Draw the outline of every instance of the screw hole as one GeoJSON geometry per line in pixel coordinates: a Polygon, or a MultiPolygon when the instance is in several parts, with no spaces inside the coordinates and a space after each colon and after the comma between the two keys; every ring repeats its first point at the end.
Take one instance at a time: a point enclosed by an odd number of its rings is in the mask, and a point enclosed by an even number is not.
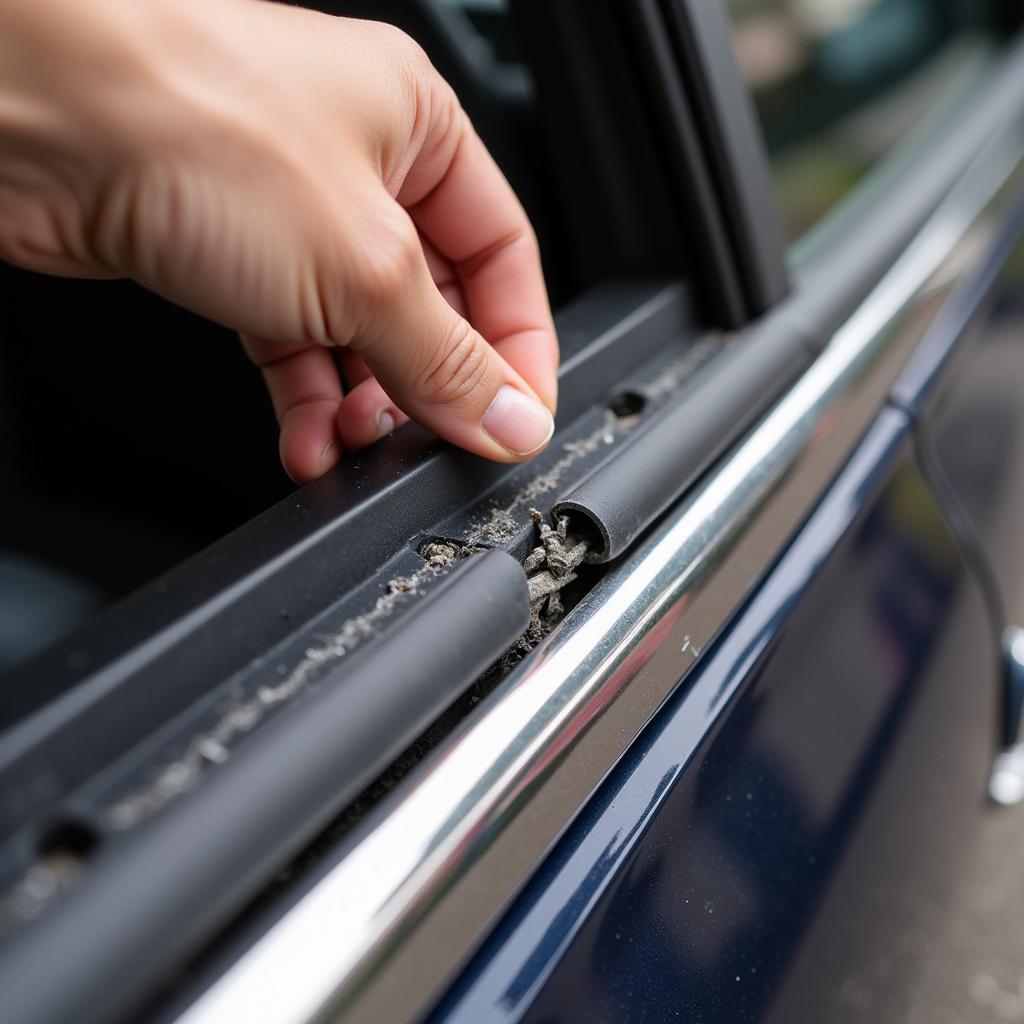
{"type": "Polygon", "coordinates": [[[643,410],[646,404],[646,398],[637,392],[627,391],[616,395],[609,403],[609,410],[620,420],[626,420],[638,416],[643,410]]]}
{"type": "Polygon", "coordinates": [[[67,819],[50,826],[40,837],[38,843],[38,853],[41,859],[51,862],[80,864],[89,858],[95,851],[99,844],[99,837],[95,829],[83,822],[71,819],[67,819]]]}

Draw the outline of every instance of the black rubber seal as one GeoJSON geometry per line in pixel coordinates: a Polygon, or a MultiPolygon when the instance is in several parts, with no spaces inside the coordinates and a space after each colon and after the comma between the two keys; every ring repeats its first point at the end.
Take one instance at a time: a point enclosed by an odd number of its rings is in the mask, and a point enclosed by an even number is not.
{"type": "Polygon", "coordinates": [[[440,588],[402,618],[402,626],[366,646],[317,680],[317,688],[266,725],[255,743],[242,743],[227,763],[212,768],[196,790],[129,831],[106,854],[101,846],[79,883],[35,924],[28,925],[0,959],[0,980],[5,1018],[24,1024],[92,1024],[121,1016],[241,910],[365,785],[457,697],[527,628],[530,613],[526,577],[520,564],[506,552],[495,550],[468,558],[440,588]]]}
{"type": "Polygon", "coordinates": [[[568,516],[572,533],[590,542],[588,561],[604,562],[618,557],[746,429],[808,363],[808,341],[786,325],[777,330],[754,330],[695,379],[693,387],[676,405],[585,478],[552,509],[552,517],[568,516]]]}

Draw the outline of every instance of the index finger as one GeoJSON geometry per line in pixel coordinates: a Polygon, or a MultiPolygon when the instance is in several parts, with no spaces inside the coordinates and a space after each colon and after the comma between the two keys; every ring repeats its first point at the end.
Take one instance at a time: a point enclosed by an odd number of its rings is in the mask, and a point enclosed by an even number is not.
{"type": "Polygon", "coordinates": [[[428,241],[452,263],[461,283],[468,310],[468,319],[478,331],[526,381],[553,412],[557,401],[558,347],[536,239],[521,204],[467,119],[460,111],[461,133],[447,158],[439,153],[440,147],[433,147],[433,153],[412,169],[397,197],[428,241]]]}

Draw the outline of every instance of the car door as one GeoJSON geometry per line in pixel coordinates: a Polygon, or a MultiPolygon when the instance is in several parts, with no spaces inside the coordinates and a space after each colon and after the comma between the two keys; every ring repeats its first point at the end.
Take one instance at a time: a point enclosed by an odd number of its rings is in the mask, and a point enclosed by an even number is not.
{"type": "Polygon", "coordinates": [[[289,498],[12,674],[2,741],[4,923],[0,984],[18,1020],[355,1020],[905,1020],[920,989],[923,959],[983,800],[1002,715],[1000,637],[1014,600],[1006,557],[1016,519],[1013,337],[1019,320],[1019,204],[1024,58],[1005,11],[888,0],[866,5],[759,4],[521,2],[509,4],[336,4],[338,12],[390,18],[417,36],[455,85],[536,222],[559,311],[562,393],[555,444],[526,468],[488,467],[410,428],[289,498]]]}
{"type": "MultiPolygon", "coordinates": [[[[883,371],[872,398],[841,397],[780,492],[758,515],[769,518],[775,500],[792,513],[812,452],[852,414],[865,429],[820,497],[764,580],[711,641],[689,626],[681,627],[661,671],[681,670],[696,647],[697,663],[603,784],[436,1010],[435,1020],[630,1020],[901,1021],[930,1019],[928,967],[979,816],[983,814],[993,750],[1016,737],[1017,719],[1006,697],[1001,632],[1020,612],[1018,446],[1020,442],[1021,196],[1016,156],[984,187],[986,157],[977,158],[957,187],[987,197],[962,218],[959,243],[978,248],[952,271],[928,270],[928,282],[895,321],[870,316],[871,297],[833,334],[825,355],[852,341],[861,315],[911,352],[901,372],[883,371]]],[[[934,259],[938,212],[887,269],[874,302],[918,259],[934,259]]],[[[803,171],[800,152],[777,165],[781,195],[803,171]]],[[[728,573],[724,565],[688,601],[705,600],[728,573]]],[[[797,193],[789,215],[799,221],[815,197],[797,193]]],[[[751,436],[749,444],[800,391],[798,384],[751,436]]],[[[766,99],[766,129],[781,111],[766,99]]],[[[869,217],[874,195],[856,214],[869,217]]],[[[946,216],[958,205],[947,195],[946,216]]],[[[856,248],[843,259],[856,266],[856,248]]]]}

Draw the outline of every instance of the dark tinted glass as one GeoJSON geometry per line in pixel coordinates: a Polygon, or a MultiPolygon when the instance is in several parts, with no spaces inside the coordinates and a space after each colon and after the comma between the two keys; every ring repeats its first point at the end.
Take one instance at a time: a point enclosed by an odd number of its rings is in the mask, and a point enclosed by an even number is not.
{"type": "Polygon", "coordinates": [[[791,237],[799,236],[855,184],[877,160],[896,145],[946,95],[955,94],[986,61],[989,49],[987,28],[990,20],[986,0],[727,0],[734,27],[734,45],[741,70],[752,91],[770,151],[779,199],[791,237]]]}

